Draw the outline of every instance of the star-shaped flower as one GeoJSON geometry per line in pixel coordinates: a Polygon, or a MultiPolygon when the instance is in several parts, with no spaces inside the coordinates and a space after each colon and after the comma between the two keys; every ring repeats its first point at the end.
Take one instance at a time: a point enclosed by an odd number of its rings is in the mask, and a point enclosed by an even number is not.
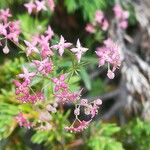
{"type": "Polygon", "coordinates": [[[79,39],[77,41],[76,48],[72,48],[71,50],[74,54],[75,53],[76,56],[79,64],[79,61],[80,63],[81,57],[83,54],[84,53],[88,50],[88,49],[81,46],[79,39]]]}
{"type": "Polygon", "coordinates": [[[36,6],[37,12],[38,12],[42,10],[47,10],[46,6],[45,5],[45,1],[36,1],[35,4],[36,2],[36,6]]]}
{"type": "Polygon", "coordinates": [[[36,6],[33,2],[29,2],[31,3],[27,3],[23,5],[27,8],[29,14],[31,14],[34,8],[35,10],[36,6]]]}
{"type": "Polygon", "coordinates": [[[49,38],[50,40],[54,34],[54,33],[50,26],[48,26],[48,28],[46,32],[46,33],[49,38]]]}
{"type": "Polygon", "coordinates": [[[34,46],[36,45],[34,45],[29,42],[25,40],[24,41],[27,47],[27,55],[28,57],[31,53],[32,55],[32,51],[33,52],[39,53],[39,50],[34,46]]]}
{"type": "Polygon", "coordinates": [[[36,73],[34,72],[29,72],[27,68],[23,67],[23,73],[18,75],[19,78],[23,78],[24,80],[29,82],[30,84],[30,79],[35,76],[36,73]]]}
{"type": "Polygon", "coordinates": [[[64,52],[64,49],[69,47],[73,44],[69,43],[65,43],[65,40],[63,36],[61,36],[60,41],[58,44],[52,46],[51,48],[58,49],[60,56],[62,56],[64,52]]]}
{"type": "Polygon", "coordinates": [[[6,23],[8,19],[8,18],[12,16],[9,9],[3,10],[4,9],[0,10],[0,19],[4,21],[6,23]]]}

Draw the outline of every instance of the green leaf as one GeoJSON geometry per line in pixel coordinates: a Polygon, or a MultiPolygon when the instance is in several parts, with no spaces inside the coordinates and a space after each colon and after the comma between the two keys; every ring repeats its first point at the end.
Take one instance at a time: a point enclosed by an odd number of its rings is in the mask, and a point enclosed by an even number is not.
{"type": "Polygon", "coordinates": [[[82,79],[84,83],[86,88],[89,90],[91,90],[91,81],[89,76],[86,70],[87,69],[81,68],[80,73],[82,79]]]}

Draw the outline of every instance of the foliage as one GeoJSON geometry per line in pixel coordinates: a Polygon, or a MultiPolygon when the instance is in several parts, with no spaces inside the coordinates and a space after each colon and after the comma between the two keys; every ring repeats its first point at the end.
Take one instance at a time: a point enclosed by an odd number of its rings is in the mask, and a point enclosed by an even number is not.
{"type": "Polygon", "coordinates": [[[115,124],[103,124],[105,123],[101,124],[100,123],[96,124],[92,124],[94,125],[91,127],[90,135],[90,138],[88,139],[86,143],[87,143],[87,148],[90,150],[117,150],[115,149],[119,150],[123,150],[123,148],[122,143],[116,140],[114,136],[114,134],[119,132],[120,131],[120,127],[119,127],[115,124]]]}
{"type": "Polygon", "coordinates": [[[113,3],[113,1],[107,0],[103,1],[105,0],[82,0],[83,1],[79,0],[65,0],[65,3],[64,3],[69,13],[73,13],[75,11],[79,9],[82,11],[83,16],[85,20],[89,20],[92,21],[93,19],[94,13],[95,15],[95,11],[99,9],[102,10],[106,9],[108,6],[109,5],[113,3]]]}
{"type": "Polygon", "coordinates": [[[121,138],[121,141],[123,144],[125,148],[125,149],[140,150],[146,150],[150,149],[150,123],[148,122],[144,122],[138,118],[136,119],[135,119],[128,124],[124,126],[121,130],[119,134],[119,139],[118,137],[119,141],[121,138]]]}

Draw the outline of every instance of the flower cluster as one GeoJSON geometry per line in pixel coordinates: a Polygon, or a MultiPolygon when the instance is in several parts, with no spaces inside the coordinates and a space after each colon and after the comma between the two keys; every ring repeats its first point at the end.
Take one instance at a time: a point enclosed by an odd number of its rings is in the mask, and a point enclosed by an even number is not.
{"type": "Polygon", "coordinates": [[[120,5],[118,4],[116,4],[113,9],[114,13],[115,13],[115,17],[118,19],[119,25],[120,28],[125,29],[128,27],[128,20],[127,20],[129,16],[129,12],[128,11],[124,11],[120,5]]]}
{"type": "MultiPolygon", "coordinates": [[[[52,120],[52,113],[56,113],[57,112],[57,108],[58,104],[63,105],[67,103],[72,103],[76,104],[79,99],[80,99],[81,91],[72,92],[69,87],[69,85],[66,80],[67,80],[68,75],[66,74],[60,74],[58,77],[54,72],[58,71],[57,70],[57,66],[55,66],[55,61],[53,61],[53,58],[57,56],[62,57],[65,51],[65,49],[69,49],[71,52],[75,54],[78,63],[80,63],[82,55],[89,49],[82,47],[79,39],[77,40],[76,47],[73,47],[73,44],[66,41],[62,35],[61,34],[59,42],[52,45],[51,42],[52,38],[54,37],[54,33],[50,26],[49,26],[47,30],[42,34],[37,35],[33,35],[32,40],[30,41],[24,40],[25,48],[25,52],[29,62],[26,66],[23,66],[22,70],[23,72],[18,75],[18,80],[14,80],[14,83],[16,87],[16,95],[18,100],[22,103],[31,103],[35,109],[38,114],[38,123],[34,122],[34,127],[35,129],[44,130],[49,130],[53,127],[50,123],[51,118],[52,120]],[[44,89],[47,88],[52,88],[53,86],[53,89],[51,95],[53,98],[54,104],[52,103],[48,103],[44,100],[48,98],[44,95],[44,89]],[[41,81],[46,80],[44,79],[49,80],[50,87],[48,85],[44,86],[43,87],[41,82],[40,81],[41,88],[36,86],[35,88],[33,85],[35,79],[40,77],[41,81]],[[37,106],[41,104],[44,106],[42,108],[37,106]],[[56,54],[54,50],[58,51],[59,56],[56,54]],[[41,90],[38,89],[40,88],[41,90]]],[[[21,114],[18,115],[21,121],[20,120],[19,125],[22,120],[23,123],[23,114],[19,115],[21,114]]],[[[81,128],[84,129],[84,124],[81,124],[81,128]]],[[[27,126],[22,123],[23,125],[21,126],[27,126]]]]}
{"type": "MultiPolygon", "coordinates": [[[[57,110],[64,105],[68,103],[72,103],[75,107],[74,111],[75,119],[71,126],[65,127],[65,131],[76,132],[80,132],[87,128],[90,123],[97,113],[99,109],[102,104],[102,100],[98,99],[93,101],[89,101],[86,99],[81,98],[81,91],[71,91],[70,87],[68,82],[70,78],[69,74],[62,70],[62,66],[60,68],[57,60],[56,62],[57,56],[61,62],[66,49],[67,49],[74,54],[77,60],[76,64],[80,63],[83,55],[88,49],[82,46],[79,39],[77,39],[76,46],[73,48],[73,44],[65,40],[65,38],[61,35],[59,40],[57,43],[53,40],[54,36],[54,32],[50,26],[48,26],[47,30],[41,34],[33,35],[31,40],[29,39],[24,41],[25,50],[24,51],[29,61],[26,65],[24,65],[22,70],[23,72],[18,75],[18,79],[14,81],[16,88],[16,95],[18,100],[22,103],[28,103],[32,104],[33,108],[37,114],[38,119],[34,121],[34,126],[32,123],[32,127],[39,130],[51,130],[53,126],[51,122],[53,117],[53,113],[57,113],[57,110]],[[79,119],[81,114],[81,111],[90,118],[88,121],[79,119]],[[44,90],[51,90],[48,94],[44,90]]],[[[98,55],[99,59],[99,66],[103,66],[106,62],[108,65],[108,71],[107,75],[110,79],[114,79],[114,72],[120,65],[120,59],[119,50],[116,44],[111,40],[109,39],[104,41],[104,46],[100,48],[97,48],[96,54],[98,55]],[[110,69],[110,65],[112,65],[112,69],[110,69]]],[[[34,0],[31,2],[27,3],[24,5],[27,9],[29,14],[33,13],[37,13],[43,10],[47,10],[48,5],[53,12],[55,6],[53,0],[34,0]]],[[[103,31],[107,30],[109,26],[108,22],[102,11],[97,10],[95,15],[95,19],[93,24],[87,24],[86,30],[91,33],[95,32],[97,26],[101,27],[103,31]]],[[[19,113],[16,119],[20,126],[31,127],[31,123],[29,123],[22,113],[19,113]]],[[[12,16],[11,15],[8,10],[1,14],[3,14],[1,18],[3,25],[7,24],[8,17],[12,16]]],[[[14,23],[9,23],[9,31],[6,26],[6,32],[12,32],[17,30],[12,30],[13,27],[18,28],[18,24],[14,25],[14,23]]],[[[10,40],[18,41],[14,37],[10,40]]],[[[3,32],[3,28],[0,28],[0,33],[3,32]]]]}
{"type": "Polygon", "coordinates": [[[32,1],[28,3],[24,4],[24,5],[28,11],[29,14],[33,13],[37,13],[43,10],[46,11],[48,6],[52,12],[53,10],[54,12],[55,5],[54,0],[35,0],[34,2],[32,1]]]}
{"type": "Polygon", "coordinates": [[[79,99],[80,95],[81,92],[72,92],[69,90],[69,86],[66,82],[65,84],[65,75],[63,74],[58,78],[53,78],[52,81],[53,81],[55,85],[54,86],[54,91],[56,99],[57,102],[60,103],[64,104],[68,102],[72,103],[73,102],[77,101],[79,99]]]}
{"type": "MultiPolygon", "coordinates": [[[[1,9],[0,12],[0,36],[2,36],[1,40],[2,39],[3,40],[4,38],[5,42],[5,48],[4,46],[3,51],[5,54],[9,53],[9,49],[7,45],[7,39],[8,39],[16,43],[18,43],[18,38],[21,31],[20,30],[20,22],[18,21],[9,21],[9,18],[13,15],[11,14],[9,9],[3,10],[5,9],[1,9]]],[[[2,45],[1,43],[0,41],[0,45],[2,45]]]]}
{"type": "Polygon", "coordinates": [[[102,11],[98,10],[97,10],[95,14],[95,18],[93,23],[88,23],[85,28],[87,32],[91,33],[95,33],[96,31],[96,27],[100,27],[103,31],[107,31],[107,30],[109,26],[109,25],[108,21],[104,15],[104,13],[102,11]]]}
{"type": "Polygon", "coordinates": [[[101,66],[105,64],[106,62],[108,65],[108,69],[107,76],[111,79],[113,79],[115,75],[114,76],[114,72],[116,69],[117,68],[121,65],[121,61],[119,51],[119,47],[110,39],[108,39],[104,41],[104,46],[102,47],[98,47],[96,53],[99,58],[99,66],[101,66]],[[111,71],[110,66],[111,64],[113,68],[112,69],[111,71]]]}

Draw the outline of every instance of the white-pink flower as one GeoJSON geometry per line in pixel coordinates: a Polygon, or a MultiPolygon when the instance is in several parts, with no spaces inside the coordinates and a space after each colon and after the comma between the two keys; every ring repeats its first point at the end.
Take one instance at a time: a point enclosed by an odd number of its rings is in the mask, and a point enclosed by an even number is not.
{"type": "Polygon", "coordinates": [[[49,41],[52,37],[53,35],[54,37],[54,33],[51,27],[49,25],[48,28],[46,32],[45,32],[47,35],[49,39],[49,41]]]}
{"type": "Polygon", "coordinates": [[[77,41],[76,48],[72,48],[71,50],[74,54],[75,52],[76,58],[77,56],[78,64],[80,62],[82,55],[89,49],[87,48],[82,47],[80,42],[79,39],[77,41]]]}
{"type": "Polygon", "coordinates": [[[26,52],[27,56],[31,55],[33,52],[38,53],[39,53],[39,51],[36,47],[34,42],[33,44],[25,40],[24,41],[27,47],[27,51],[26,52]]]}
{"type": "Polygon", "coordinates": [[[36,5],[32,2],[30,2],[23,5],[27,8],[29,14],[31,14],[32,13],[35,8],[36,10],[36,5]]]}
{"type": "Polygon", "coordinates": [[[23,66],[23,73],[18,75],[18,77],[24,79],[24,80],[29,82],[30,84],[30,79],[36,75],[36,73],[34,72],[29,72],[27,68],[23,66]]]}
{"type": "Polygon", "coordinates": [[[35,1],[36,5],[36,8],[37,12],[38,12],[42,10],[47,10],[46,6],[45,5],[45,1],[41,0],[43,1],[36,0],[38,1],[35,1]]]}
{"type": "Polygon", "coordinates": [[[51,46],[51,48],[58,49],[60,57],[61,56],[62,56],[64,52],[65,47],[66,48],[69,48],[72,44],[73,43],[69,43],[65,42],[65,40],[63,36],[61,34],[60,41],[58,44],[51,46]]]}

